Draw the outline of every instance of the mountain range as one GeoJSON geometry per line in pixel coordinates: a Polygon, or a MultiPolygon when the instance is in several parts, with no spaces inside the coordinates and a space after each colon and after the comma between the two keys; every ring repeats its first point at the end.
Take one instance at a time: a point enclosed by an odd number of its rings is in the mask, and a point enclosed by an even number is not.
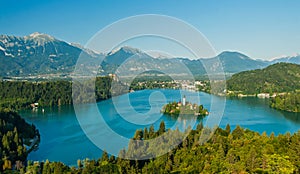
{"type": "Polygon", "coordinates": [[[4,35],[0,35],[0,77],[37,75],[40,74],[63,73],[68,74],[72,73],[76,64],[79,55],[83,56],[85,60],[95,62],[99,59],[104,60],[101,65],[97,65],[92,62],[89,66],[96,68],[101,75],[112,73],[117,73],[128,76],[154,70],[170,74],[179,75],[189,72],[195,75],[205,75],[207,71],[219,73],[215,71],[221,64],[216,64],[216,60],[219,59],[225,73],[232,74],[243,71],[263,68],[278,62],[287,62],[300,64],[300,56],[284,57],[269,61],[265,61],[257,59],[253,59],[239,52],[231,52],[227,51],[220,53],[217,57],[207,58],[200,58],[196,60],[191,60],[187,58],[155,58],[138,49],[126,46],[114,50],[108,53],[98,53],[95,51],[87,49],[78,44],[69,43],[55,38],[49,35],[36,32],[24,37],[4,35]]]}
{"type": "Polygon", "coordinates": [[[70,44],[63,41],[58,40],[51,36],[44,34],[38,33],[34,33],[30,35],[23,37],[0,35],[0,68],[1,66],[0,75],[3,76],[23,76],[35,74],[49,73],[64,72],[69,72],[73,71],[73,68],[77,61],[78,57],[81,53],[88,58],[92,58],[98,55],[93,55],[87,52],[83,49],[70,44]]]}
{"type": "Polygon", "coordinates": [[[277,58],[271,61],[271,64],[282,62],[289,63],[300,64],[300,54],[295,54],[297,55],[290,56],[286,56],[279,58],[277,58]]]}

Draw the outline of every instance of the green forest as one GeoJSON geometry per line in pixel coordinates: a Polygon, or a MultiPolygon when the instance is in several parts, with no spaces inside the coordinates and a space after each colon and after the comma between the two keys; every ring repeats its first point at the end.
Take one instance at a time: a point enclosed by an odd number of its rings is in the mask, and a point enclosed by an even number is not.
{"type": "MultiPolygon", "coordinates": [[[[58,81],[24,82],[22,81],[4,81],[0,82],[0,96],[1,100],[0,103],[0,107],[5,108],[9,108],[15,110],[26,108],[30,108],[30,104],[37,102],[41,106],[56,106],[61,105],[72,104],[72,81],[67,81],[60,80],[58,81]]],[[[88,81],[84,83],[91,83],[88,85],[74,85],[76,89],[84,86],[84,89],[77,89],[82,93],[80,97],[84,98],[84,94],[88,89],[89,85],[95,85],[95,92],[93,97],[97,101],[102,100],[110,98],[112,94],[111,89],[111,83],[112,79],[109,77],[97,77],[95,81],[88,81]]],[[[121,93],[122,88],[120,88],[118,92],[121,93]]],[[[122,85],[115,85],[119,87],[122,85]]]]}
{"type": "Polygon", "coordinates": [[[1,139],[0,148],[0,172],[4,170],[10,170],[14,165],[16,169],[23,168],[28,152],[32,149],[26,149],[25,145],[30,146],[31,144],[35,146],[35,143],[30,141],[31,140],[35,139],[36,143],[39,140],[39,133],[35,126],[30,124],[26,123],[24,119],[20,117],[17,113],[12,111],[8,109],[0,109],[0,135],[1,139]]]}
{"type": "Polygon", "coordinates": [[[291,92],[293,93],[288,93],[280,95],[278,95],[270,100],[270,106],[273,108],[286,111],[293,112],[300,112],[300,92],[291,92]]]}
{"type": "MultiPolygon", "coordinates": [[[[41,173],[45,174],[52,173],[80,173],[84,174],[97,173],[300,173],[300,163],[299,159],[300,153],[300,131],[294,134],[287,133],[276,136],[273,133],[269,136],[265,133],[260,134],[247,129],[243,129],[238,125],[233,131],[228,124],[225,129],[217,128],[210,140],[204,143],[199,143],[199,138],[201,134],[210,134],[211,130],[204,127],[201,122],[194,130],[188,129],[190,132],[186,138],[175,148],[171,150],[166,154],[156,158],[147,160],[128,160],[112,156],[109,156],[105,151],[99,160],[92,160],[86,159],[77,161],[77,166],[70,167],[60,162],[50,162],[47,160],[43,162],[33,162],[29,161],[27,166],[14,171],[16,173],[41,173]]],[[[160,140],[167,146],[175,141],[179,141],[178,136],[183,133],[178,130],[166,130],[164,122],[161,122],[159,129],[155,131],[153,126],[137,131],[132,139],[141,141],[130,142],[128,149],[120,151],[119,156],[146,155],[141,151],[137,151],[139,144],[144,142],[143,140],[151,139],[157,137],[161,137],[160,140]],[[172,136],[164,137],[165,133],[171,133],[172,136]]],[[[149,143],[145,150],[158,151],[165,147],[161,145],[149,143]]],[[[5,171],[5,173],[11,173],[10,169],[5,171]]]]}
{"type": "Polygon", "coordinates": [[[252,94],[267,93],[274,94],[272,93],[291,92],[300,89],[300,65],[288,63],[276,63],[278,64],[271,65],[263,69],[259,69],[255,70],[241,72],[233,75],[227,82],[227,90],[234,92],[231,94],[236,95],[240,93],[243,94],[252,94]]]}

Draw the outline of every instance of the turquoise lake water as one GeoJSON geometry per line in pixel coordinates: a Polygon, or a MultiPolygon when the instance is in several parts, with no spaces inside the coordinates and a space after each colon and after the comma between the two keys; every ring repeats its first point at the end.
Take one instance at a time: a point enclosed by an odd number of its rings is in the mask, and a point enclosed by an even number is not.
{"type": "MultiPolygon", "coordinates": [[[[225,128],[226,124],[230,124],[232,129],[237,125],[262,133],[263,132],[281,134],[288,132],[293,133],[300,130],[300,114],[289,113],[276,110],[269,108],[267,99],[250,98],[224,98],[211,95],[207,93],[175,90],[148,90],[138,91],[120,96],[94,104],[84,104],[77,107],[76,115],[73,106],[65,106],[50,108],[45,108],[44,114],[39,107],[39,111],[26,110],[19,113],[28,121],[36,125],[40,132],[41,136],[41,141],[38,149],[29,154],[28,159],[42,161],[48,159],[51,161],[61,161],[69,165],[76,165],[77,159],[97,159],[102,156],[102,151],[86,136],[86,132],[95,137],[100,137],[101,142],[108,146],[116,146],[114,139],[103,135],[112,135],[103,126],[99,121],[101,116],[106,125],[116,134],[129,138],[134,135],[135,130],[150,126],[152,123],[157,129],[161,120],[164,120],[167,128],[173,128],[178,125],[184,125],[190,122],[190,118],[176,118],[163,115],[159,112],[162,106],[168,102],[173,101],[179,101],[184,94],[188,100],[194,103],[200,103],[212,113],[217,112],[220,119],[220,127],[225,128]],[[84,133],[77,118],[80,118],[82,124],[87,124],[86,129],[84,133]],[[225,108],[223,112],[222,104],[226,99],[225,108]],[[211,105],[213,100],[214,106],[211,105]],[[97,112],[101,113],[100,116],[97,112]]],[[[202,121],[206,123],[210,116],[213,118],[213,114],[201,120],[196,118],[196,123],[202,121]]]]}

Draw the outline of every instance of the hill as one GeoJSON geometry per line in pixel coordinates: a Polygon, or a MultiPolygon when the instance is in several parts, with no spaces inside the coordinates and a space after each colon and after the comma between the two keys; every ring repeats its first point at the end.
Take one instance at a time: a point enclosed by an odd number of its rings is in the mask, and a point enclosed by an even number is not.
{"type": "Polygon", "coordinates": [[[2,140],[0,143],[1,152],[0,155],[0,173],[7,169],[12,169],[13,165],[17,169],[22,168],[25,164],[26,159],[28,154],[36,144],[38,146],[40,134],[33,124],[31,125],[26,122],[21,116],[14,112],[6,108],[7,109],[0,108],[0,135],[2,140]]]}
{"type": "MultiPolygon", "coordinates": [[[[55,106],[71,104],[75,101],[88,102],[83,100],[88,98],[85,92],[80,91],[85,91],[83,85],[79,84],[79,83],[62,80],[57,81],[32,82],[12,81],[4,81],[0,82],[0,97],[1,99],[0,104],[0,108],[9,108],[13,110],[17,110],[27,108],[32,108],[31,104],[38,102],[38,106],[44,107],[47,106],[55,106]],[[76,91],[76,95],[72,96],[72,92],[76,91]]],[[[97,101],[107,99],[114,95],[125,92],[125,89],[123,92],[123,87],[121,84],[116,86],[113,91],[110,90],[111,88],[112,79],[109,77],[97,77],[94,82],[95,88],[95,96],[97,101]]],[[[86,83],[90,83],[90,81],[86,81],[86,83]]]]}
{"type": "Polygon", "coordinates": [[[227,82],[227,89],[236,93],[247,94],[270,93],[270,94],[275,93],[288,92],[293,91],[300,88],[300,65],[288,63],[278,63],[268,66],[267,68],[248,71],[243,72],[233,75],[227,82]]]}
{"type": "MultiPolygon", "coordinates": [[[[200,59],[207,65],[209,65],[217,61],[218,58],[222,65],[225,73],[235,73],[248,70],[258,69],[263,68],[269,65],[269,63],[264,61],[251,59],[251,58],[241,53],[237,52],[235,52],[225,51],[221,53],[216,57],[208,59],[200,59]]],[[[210,67],[213,65],[209,66],[210,67]]]]}
{"type": "Polygon", "coordinates": [[[291,112],[300,112],[300,92],[291,92],[293,93],[288,93],[281,95],[279,95],[275,97],[270,100],[270,106],[273,108],[280,110],[291,112]]]}

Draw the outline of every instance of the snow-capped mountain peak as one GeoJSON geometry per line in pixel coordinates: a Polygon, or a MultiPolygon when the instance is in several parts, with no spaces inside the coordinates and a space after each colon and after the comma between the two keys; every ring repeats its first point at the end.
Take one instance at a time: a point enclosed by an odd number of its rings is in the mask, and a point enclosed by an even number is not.
{"type": "Polygon", "coordinates": [[[114,54],[120,51],[122,51],[126,53],[133,54],[133,55],[135,54],[142,53],[142,51],[136,48],[134,48],[127,46],[122,46],[124,47],[120,47],[113,50],[107,54],[109,56],[114,54]]]}
{"type": "Polygon", "coordinates": [[[42,38],[51,40],[55,40],[54,37],[51,36],[43,33],[35,32],[26,37],[35,39],[38,38],[42,38]]]}
{"type": "Polygon", "coordinates": [[[39,46],[43,45],[49,42],[52,42],[56,40],[55,38],[49,35],[37,32],[35,32],[29,35],[30,36],[26,36],[23,38],[27,41],[32,41],[34,42],[39,46]]]}
{"type": "Polygon", "coordinates": [[[298,53],[296,53],[290,56],[282,56],[276,57],[271,59],[271,63],[276,63],[280,62],[293,63],[299,64],[300,62],[300,54],[298,53]]]}

